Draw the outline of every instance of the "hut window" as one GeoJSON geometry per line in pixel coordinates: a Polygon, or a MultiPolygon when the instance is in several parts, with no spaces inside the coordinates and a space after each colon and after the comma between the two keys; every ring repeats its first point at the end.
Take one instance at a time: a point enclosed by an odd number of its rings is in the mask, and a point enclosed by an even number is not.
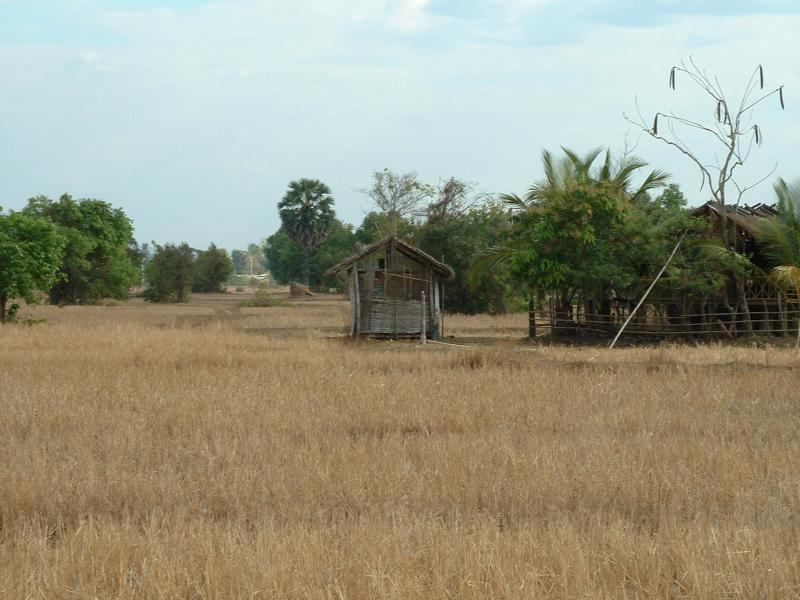
{"type": "Polygon", "coordinates": [[[379,258],[378,261],[378,268],[381,269],[385,269],[385,258],[379,258]]]}

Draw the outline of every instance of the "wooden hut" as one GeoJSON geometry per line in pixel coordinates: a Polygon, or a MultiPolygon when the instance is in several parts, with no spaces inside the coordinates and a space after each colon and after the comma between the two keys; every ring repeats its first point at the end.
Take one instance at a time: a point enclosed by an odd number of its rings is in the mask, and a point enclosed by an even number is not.
{"type": "Polygon", "coordinates": [[[452,269],[414,246],[393,236],[389,236],[367,247],[328,270],[327,275],[347,275],[351,308],[350,335],[358,336],[400,338],[405,337],[420,337],[423,333],[427,338],[438,339],[442,334],[441,306],[444,281],[455,276],[452,269]]]}
{"type": "Polygon", "coordinates": [[[777,205],[773,204],[739,205],[726,205],[724,209],[717,202],[709,202],[693,210],[692,215],[696,217],[704,218],[710,223],[714,233],[721,236],[722,230],[723,213],[727,222],[727,228],[731,232],[736,251],[750,256],[751,261],[757,266],[765,270],[769,268],[769,264],[764,255],[760,242],[760,229],[764,220],[778,215],[777,205]]]}

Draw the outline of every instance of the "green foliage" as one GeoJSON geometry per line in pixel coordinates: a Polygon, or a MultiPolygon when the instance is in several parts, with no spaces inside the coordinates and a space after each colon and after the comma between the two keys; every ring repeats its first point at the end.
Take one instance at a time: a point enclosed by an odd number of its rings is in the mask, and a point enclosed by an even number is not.
{"type": "Polygon", "coordinates": [[[431,215],[426,223],[417,228],[415,241],[421,249],[452,267],[455,273],[454,280],[447,282],[443,306],[444,310],[468,314],[483,313],[502,313],[507,311],[507,299],[511,292],[510,282],[506,271],[495,270],[471,287],[467,278],[476,256],[497,244],[504,233],[509,214],[500,204],[490,202],[484,205],[445,217],[440,213],[431,215]]]}
{"type": "Polygon", "coordinates": [[[244,307],[271,307],[280,305],[281,303],[278,299],[271,295],[267,286],[262,284],[263,285],[259,285],[253,297],[239,302],[239,306],[244,307]]]}
{"type": "Polygon", "coordinates": [[[355,238],[356,242],[367,245],[377,242],[387,236],[395,233],[400,239],[410,240],[414,240],[417,227],[414,223],[404,218],[398,217],[395,221],[391,216],[386,213],[372,211],[367,214],[355,232],[355,238]]]}
{"type": "Polygon", "coordinates": [[[192,287],[193,292],[223,292],[223,285],[233,272],[233,264],[231,258],[226,250],[217,247],[212,243],[207,250],[198,252],[194,267],[194,275],[192,287]]]}
{"type": "Polygon", "coordinates": [[[239,249],[231,251],[231,258],[233,262],[234,273],[240,275],[252,275],[261,274],[267,269],[266,260],[263,254],[263,250],[259,244],[250,243],[245,251],[239,249]]]}
{"type": "Polygon", "coordinates": [[[334,200],[328,187],[318,180],[302,179],[290,182],[288,190],[278,205],[283,230],[303,251],[303,263],[302,282],[310,286],[311,258],[315,250],[328,238],[335,219],[333,207],[334,200]]]}
{"type": "Polygon", "coordinates": [[[630,282],[631,276],[617,261],[616,251],[624,243],[623,230],[623,213],[629,205],[627,198],[612,186],[604,183],[588,183],[573,181],[556,191],[550,191],[544,200],[531,205],[525,210],[516,212],[512,219],[511,243],[515,250],[511,256],[509,265],[512,278],[524,283],[530,290],[546,290],[555,294],[562,301],[571,301],[579,291],[592,296],[603,293],[603,287],[615,282],[624,285],[630,282]]]}
{"type": "Polygon", "coordinates": [[[231,256],[234,272],[237,274],[244,274],[249,273],[249,267],[248,254],[245,250],[235,249],[231,252],[231,256]]]}
{"type": "MultiPolygon", "coordinates": [[[[336,287],[337,282],[324,276],[325,271],[353,253],[356,242],[352,227],[334,218],[327,241],[319,246],[309,264],[309,281],[312,288],[336,287]]],[[[263,249],[269,271],[277,283],[284,285],[292,281],[299,281],[304,275],[303,270],[304,250],[281,228],[264,241],[263,249]]]]}
{"type": "MultiPolygon", "coordinates": [[[[564,157],[557,161],[548,151],[543,154],[545,178],[532,186],[524,198],[509,195],[503,197],[513,211],[508,236],[479,262],[474,270],[479,276],[500,264],[507,265],[512,278],[533,294],[549,294],[563,313],[569,312],[569,306],[580,299],[600,315],[609,315],[612,299],[635,299],[641,294],[670,252],[681,232],[687,229],[700,231],[704,228],[685,211],[685,200],[676,185],[668,188],[654,201],[649,192],[664,185],[668,174],[656,170],[648,174],[639,186],[633,186],[633,178],[646,163],[628,155],[615,162],[607,151],[602,164],[595,165],[601,151],[595,150],[582,157],[565,148],[564,157]]],[[[682,256],[671,266],[672,278],[662,285],[683,284],[687,274],[695,275],[687,258],[682,256]]],[[[705,280],[700,283],[708,287],[718,283],[705,280]]]]}
{"type": "Polygon", "coordinates": [[[132,223],[123,211],[101,200],[89,199],[74,200],[65,193],[57,202],[43,196],[31,198],[23,212],[29,215],[47,219],[58,226],[62,236],[66,241],[64,255],[59,270],[60,277],[49,291],[51,303],[74,303],[95,301],[102,298],[127,298],[130,287],[136,284],[140,276],[140,256],[134,239],[132,223]]]}
{"type": "Polygon", "coordinates": [[[773,267],[771,274],[774,280],[782,287],[791,290],[800,298],[800,182],[789,184],[781,178],[774,187],[778,200],[778,215],[765,221],[761,227],[761,236],[765,252],[773,267]]]}
{"type": "Polygon", "coordinates": [[[472,185],[454,178],[441,181],[437,187],[419,182],[415,173],[399,176],[387,170],[373,174],[375,181],[372,189],[366,191],[381,211],[368,213],[355,233],[356,242],[367,245],[393,234],[418,246],[429,254],[451,266],[456,274],[454,280],[446,284],[443,306],[445,310],[472,314],[479,312],[505,312],[510,289],[507,274],[495,271],[471,287],[466,279],[477,254],[496,243],[507,222],[507,211],[497,203],[487,202],[488,196],[474,193],[472,185]],[[415,216],[424,216],[424,220],[410,220],[415,216]]]}
{"type": "Polygon", "coordinates": [[[186,242],[180,245],[168,244],[162,246],[154,243],[155,251],[152,259],[147,266],[146,273],[149,286],[143,295],[147,300],[155,302],[176,302],[180,303],[189,301],[189,293],[192,287],[194,272],[195,251],[186,242]]]}
{"type": "Polygon", "coordinates": [[[431,186],[420,182],[415,172],[410,172],[403,174],[397,174],[387,168],[373,173],[373,182],[371,188],[359,190],[371,199],[378,211],[387,217],[389,228],[382,237],[389,234],[401,234],[399,227],[402,220],[411,220],[423,203],[434,196],[436,190],[431,186]]]}
{"type": "Polygon", "coordinates": [[[683,231],[688,231],[681,246],[652,293],[652,297],[680,300],[687,306],[693,303],[699,308],[705,301],[723,292],[727,281],[725,274],[738,259],[725,249],[720,240],[715,240],[709,236],[710,225],[705,219],[693,217],[686,208],[686,200],[678,186],[672,183],[654,200],[648,196],[635,199],[630,214],[626,215],[625,236],[627,243],[621,259],[626,260],[636,271],[638,278],[629,288],[620,291],[624,298],[637,299],[652,280],[668,256],[683,231]]]}
{"type": "Polygon", "coordinates": [[[302,278],[303,249],[289,237],[282,227],[263,241],[263,251],[266,258],[268,269],[276,282],[281,285],[285,285],[292,281],[302,278]]]}
{"type": "Polygon", "coordinates": [[[0,214],[0,323],[14,318],[19,307],[16,303],[8,307],[8,301],[19,297],[29,303],[35,302],[34,292],[39,289],[49,289],[58,281],[58,269],[62,258],[65,241],[63,237],[52,223],[34,216],[12,212],[6,215],[0,214]]]}

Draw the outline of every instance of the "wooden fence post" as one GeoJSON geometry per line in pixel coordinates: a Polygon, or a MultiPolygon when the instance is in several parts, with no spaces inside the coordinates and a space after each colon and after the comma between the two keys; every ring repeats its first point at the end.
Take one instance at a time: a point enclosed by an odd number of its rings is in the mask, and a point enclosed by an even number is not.
{"type": "Polygon", "coordinates": [[[532,295],[529,299],[528,308],[528,337],[532,339],[536,337],[535,307],[534,301],[532,295]]]}
{"type": "Polygon", "coordinates": [[[426,344],[426,296],[424,290],[421,295],[421,326],[420,339],[421,343],[426,344]]]}

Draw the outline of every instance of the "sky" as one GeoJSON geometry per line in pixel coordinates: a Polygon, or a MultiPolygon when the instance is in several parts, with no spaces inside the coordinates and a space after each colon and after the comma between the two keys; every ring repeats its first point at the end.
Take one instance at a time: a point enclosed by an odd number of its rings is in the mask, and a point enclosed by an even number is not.
{"type": "MultiPolygon", "coordinates": [[[[100,198],[123,209],[133,221],[139,242],[187,242],[200,249],[212,242],[231,250],[273,234],[280,224],[276,206],[290,181],[304,177],[322,180],[332,189],[338,218],[357,225],[371,206],[360,190],[369,186],[374,170],[415,171],[430,184],[454,175],[489,193],[522,193],[542,175],[541,152],[566,147],[583,154],[600,145],[616,152],[629,148],[655,168],[667,169],[695,206],[709,199],[696,167],[676,150],[644,135],[622,115],[651,121],[656,110],[709,122],[715,106],[680,76],[674,91],[668,87],[670,67],[690,57],[718,79],[729,98],[739,99],[756,65],[763,64],[766,91],[784,84],[786,110],[772,97],[757,107],[753,120],[763,131],[763,145],[754,149],[739,178],[744,186],[776,173],[745,195],[744,202],[773,201],[772,181],[800,177],[800,4],[793,0],[569,0],[0,0],[0,207],[19,210],[34,195],[100,198]]],[[[719,142],[686,133],[685,138],[707,164],[719,159],[719,142]]]]}

